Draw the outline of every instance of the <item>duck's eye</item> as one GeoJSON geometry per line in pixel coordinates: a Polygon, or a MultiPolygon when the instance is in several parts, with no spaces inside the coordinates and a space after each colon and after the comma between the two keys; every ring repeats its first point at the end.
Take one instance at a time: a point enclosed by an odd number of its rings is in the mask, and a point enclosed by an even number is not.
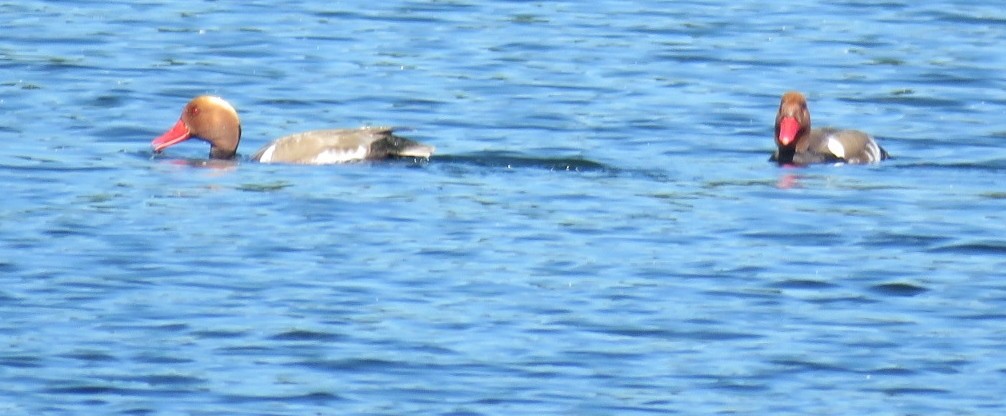
{"type": "Polygon", "coordinates": [[[199,114],[201,112],[200,111],[199,107],[193,106],[188,109],[189,116],[195,116],[199,114]]]}

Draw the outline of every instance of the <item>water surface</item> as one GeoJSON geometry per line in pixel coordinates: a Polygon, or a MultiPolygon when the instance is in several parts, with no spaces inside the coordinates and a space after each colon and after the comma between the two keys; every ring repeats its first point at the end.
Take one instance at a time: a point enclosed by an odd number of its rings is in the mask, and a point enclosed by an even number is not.
{"type": "Polygon", "coordinates": [[[3,414],[144,414],[238,415],[373,414],[770,414],[1002,414],[1006,294],[1002,173],[1006,172],[1006,86],[1002,74],[1006,16],[999,2],[682,2],[189,2],[18,2],[0,3],[6,29],[0,36],[0,180],[6,192],[0,215],[0,376],[3,414]],[[195,94],[221,94],[242,113],[244,156],[279,135],[316,128],[390,124],[439,149],[432,160],[316,167],[204,162],[208,146],[195,140],[152,156],[148,141],[171,126],[185,102],[195,94]],[[767,162],[778,96],[791,88],[807,92],[815,122],[871,131],[896,158],[881,165],[781,169],[767,162]]]}

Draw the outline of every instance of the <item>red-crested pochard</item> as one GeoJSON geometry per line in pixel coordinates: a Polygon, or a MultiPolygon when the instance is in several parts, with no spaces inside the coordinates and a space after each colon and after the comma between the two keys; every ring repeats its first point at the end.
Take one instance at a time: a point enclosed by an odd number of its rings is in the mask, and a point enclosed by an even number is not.
{"type": "MultiPolygon", "coordinates": [[[[355,129],[316,130],[281,137],[263,147],[252,156],[252,160],[265,163],[329,164],[399,157],[429,158],[435,148],[393,134],[393,129],[385,127],[362,127],[355,129]]],[[[170,130],[153,140],[151,144],[155,152],[159,152],[171,146],[191,138],[196,138],[211,143],[210,159],[233,159],[241,138],[240,120],[234,107],[220,97],[210,96],[200,96],[193,99],[183,108],[180,119],[170,130]]]]}
{"type": "Polygon", "coordinates": [[[804,165],[816,163],[838,163],[859,164],[874,163],[889,158],[888,153],[876,143],[871,136],[861,131],[830,128],[812,129],[810,115],[805,96],[798,92],[793,91],[785,93],[782,97],[775,123],[775,138],[777,149],[770,159],[781,165],[804,165]]]}

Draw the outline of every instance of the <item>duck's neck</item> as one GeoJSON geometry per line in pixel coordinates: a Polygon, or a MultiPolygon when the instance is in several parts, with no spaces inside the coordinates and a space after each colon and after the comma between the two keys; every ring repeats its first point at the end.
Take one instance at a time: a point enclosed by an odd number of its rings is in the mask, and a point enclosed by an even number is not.
{"type": "Polygon", "coordinates": [[[236,149],[232,149],[228,150],[220,147],[212,146],[209,155],[211,159],[228,160],[233,159],[236,154],[236,149]]]}
{"type": "Polygon", "coordinates": [[[206,140],[211,144],[210,154],[210,158],[215,159],[228,160],[233,159],[236,155],[236,151],[240,143],[241,137],[241,125],[237,123],[236,132],[228,131],[224,133],[225,140],[206,140]]]}
{"type": "Polygon", "coordinates": [[[779,165],[792,164],[795,156],[796,151],[795,147],[785,147],[779,146],[777,150],[775,158],[779,165]]]}

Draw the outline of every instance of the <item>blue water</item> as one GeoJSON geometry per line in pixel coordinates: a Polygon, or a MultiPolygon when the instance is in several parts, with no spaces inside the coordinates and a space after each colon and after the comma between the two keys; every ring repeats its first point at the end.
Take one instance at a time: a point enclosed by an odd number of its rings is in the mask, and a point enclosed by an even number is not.
{"type": "Polygon", "coordinates": [[[1006,220],[1006,76],[1006,11],[1000,1],[887,2],[639,1],[550,2],[410,1],[149,2],[20,0],[0,4],[0,178],[4,191],[0,223],[0,413],[7,415],[112,414],[143,415],[515,415],[758,414],[789,415],[989,415],[1006,413],[1006,220]],[[239,109],[244,125],[243,155],[280,135],[316,128],[391,125],[439,150],[432,160],[334,166],[204,165],[208,146],[193,140],[154,157],[148,142],[171,126],[188,98],[205,93],[223,95],[239,109]],[[880,165],[781,169],[767,162],[778,96],[791,89],[807,92],[815,124],[860,128],[874,134],[895,159],[880,165]]]}

